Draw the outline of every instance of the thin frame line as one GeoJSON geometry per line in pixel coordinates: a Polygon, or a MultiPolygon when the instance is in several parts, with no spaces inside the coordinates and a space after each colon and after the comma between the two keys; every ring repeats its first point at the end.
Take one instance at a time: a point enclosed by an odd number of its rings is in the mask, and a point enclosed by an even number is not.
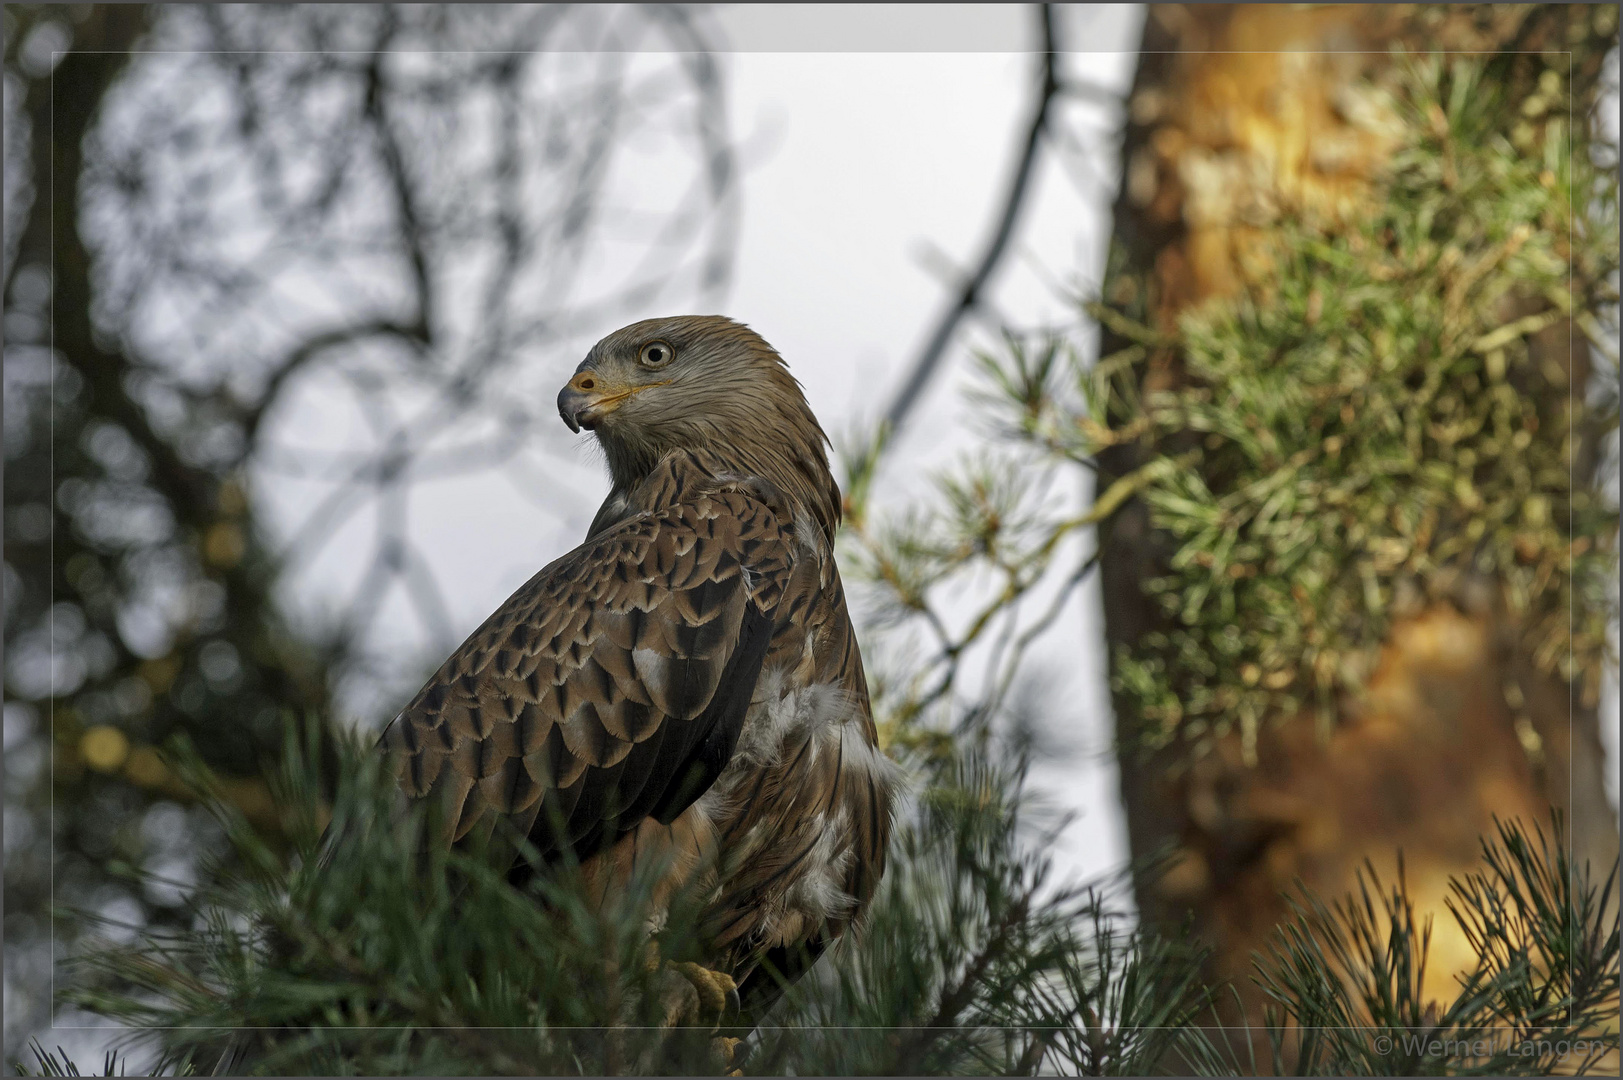
{"type": "MultiPolygon", "coordinates": [[[[49,421],[50,533],[47,628],[50,639],[50,701],[49,734],[51,859],[50,876],[51,907],[55,911],[56,831],[56,720],[55,550],[56,316],[57,294],[55,217],[55,80],[62,58],[69,55],[186,56],[246,55],[329,56],[376,56],[379,50],[195,50],[134,48],[126,50],[52,50],[53,65],[50,74],[50,136],[49,199],[51,254],[49,421]]],[[[1051,52],[1056,55],[1235,55],[1388,56],[1393,50],[1147,50],[1027,49],[963,50],[718,49],[710,50],[658,49],[461,50],[427,49],[385,49],[383,55],[492,56],[597,55],[609,53],[706,56],[768,54],[825,55],[1033,55],[1051,52]]],[[[1568,751],[1569,891],[1576,889],[1578,848],[1574,816],[1575,756],[1568,751]]],[[[50,935],[53,944],[51,966],[52,1030],[128,1030],[122,1025],[58,1026],[55,1022],[57,960],[54,917],[50,935]]],[[[1571,309],[1576,311],[1574,237],[1577,205],[1570,207],[1568,234],[1568,293],[1571,309]]],[[[1568,359],[1569,415],[1576,408],[1578,390],[1574,377],[1576,326],[1569,318],[1568,359]]],[[[1547,55],[1548,50],[1445,50],[1443,56],[1547,55]]],[[[1569,180],[1577,175],[1574,102],[1568,93],[1569,180]]],[[[1577,699],[1576,680],[1568,680],[1568,744],[1573,745],[1577,699]]],[[[769,1030],[947,1030],[917,1027],[824,1027],[770,1028],[769,1030]]],[[[1576,628],[1576,596],[1569,603],[1569,661],[1576,628]]],[[[1569,492],[1577,487],[1576,460],[1569,454],[1569,492]]],[[[647,1030],[628,1026],[613,1028],[545,1028],[539,1030],[647,1030]]],[[[403,1028],[374,1027],[370,1030],[443,1030],[414,1024],[403,1028]]],[[[977,1030],[1040,1030],[1035,1028],[978,1025],[977,1030]]],[[[1319,1026],[1315,1030],[1387,1030],[1358,1027],[1319,1026]]],[[[1569,497],[1569,537],[1575,525],[1575,508],[1569,497]]],[[[477,1028],[445,1028],[444,1030],[528,1030],[532,1028],[477,1028]]],[[[1203,1030],[1231,1030],[1225,1026],[1182,1025],[1203,1030]]],[[[1571,71],[1573,51],[1563,49],[1567,70],[1571,71]]],[[[189,1030],[194,1028],[149,1027],[138,1030],[189,1030]]],[[[1267,1027],[1247,1025],[1236,1030],[1275,1030],[1267,1027]]],[[[1569,983],[1575,962],[1569,949],[1569,983]]],[[[1154,1026],[1134,1030],[1162,1030],[1154,1026]]]]}

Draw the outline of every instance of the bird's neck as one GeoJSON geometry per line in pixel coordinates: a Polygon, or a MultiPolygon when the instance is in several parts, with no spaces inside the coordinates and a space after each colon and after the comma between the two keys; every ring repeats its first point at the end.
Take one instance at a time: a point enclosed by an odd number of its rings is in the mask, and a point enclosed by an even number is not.
{"type": "Polygon", "coordinates": [[[729,482],[752,478],[765,480],[784,495],[796,517],[803,514],[818,525],[831,544],[840,519],[840,493],[821,454],[812,454],[785,443],[742,448],[685,447],[658,454],[634,451],[618,453],[606,444],[613,486],[587,533],[594,536],[633,515],[655,509],[683,495],[685,489],[708,486],[708,481],[729,482]]]}

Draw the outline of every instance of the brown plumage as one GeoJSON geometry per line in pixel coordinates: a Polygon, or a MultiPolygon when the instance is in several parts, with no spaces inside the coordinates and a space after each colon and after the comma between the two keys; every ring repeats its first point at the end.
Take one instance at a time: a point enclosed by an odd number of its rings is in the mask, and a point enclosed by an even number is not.
{"type": "Polygon", "coordinates": [[[750,329],[718,316],[643,321],[609,335],[592,349],[558,399],[566,424],[596,431],[614,482],[582,545],[546,567],[515,593],[453,654],[385,733],[408,795],[444,799],[453,840],[510,821],[550,858],[572,850],[594,887],[606,895],[649,859],[662,868],[661,894],[684,882],[706,889],[704,964],[737,978],[747,1017],[759,1015],[778,994],[760,961],[794,977],[856,918],[882,874],[895,784],[893,767],[877,747],[862,665],[831,548],[840,513],[840,493],[827,465],[826,438],[778,354],[750,329]]]}

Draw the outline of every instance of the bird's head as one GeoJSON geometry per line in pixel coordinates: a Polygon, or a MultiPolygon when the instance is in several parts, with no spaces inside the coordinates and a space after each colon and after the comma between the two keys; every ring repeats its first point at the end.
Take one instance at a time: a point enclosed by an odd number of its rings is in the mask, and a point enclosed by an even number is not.
{"type": "Polygon", "coordinates": [[[825,436],[796,381],[777,352],[750,328],[721,316],[686,316],[638,321],[607,336],[592,348],[558,396],[559,413],[572,431],[591,430],[603,446],[616,487],[629,488],[645,476],[664,455],[677,449],[706,452],[730,469],[762,476],[801,498],[808,509],[831,532],[839,513],[839,494],[828,468],[825,436]]]}

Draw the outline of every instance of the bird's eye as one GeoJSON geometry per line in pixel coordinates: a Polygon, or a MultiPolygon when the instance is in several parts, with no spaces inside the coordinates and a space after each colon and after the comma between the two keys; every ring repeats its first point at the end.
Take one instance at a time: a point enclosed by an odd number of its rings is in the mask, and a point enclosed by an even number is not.
{"type": "Polygon", "coordinates": [[[674,347],[663,341],[655,341],[644,345],[639,354],[639,363],[648,368],[659,368],[665,366],[674,358],[675,352],[674,347]]]}

